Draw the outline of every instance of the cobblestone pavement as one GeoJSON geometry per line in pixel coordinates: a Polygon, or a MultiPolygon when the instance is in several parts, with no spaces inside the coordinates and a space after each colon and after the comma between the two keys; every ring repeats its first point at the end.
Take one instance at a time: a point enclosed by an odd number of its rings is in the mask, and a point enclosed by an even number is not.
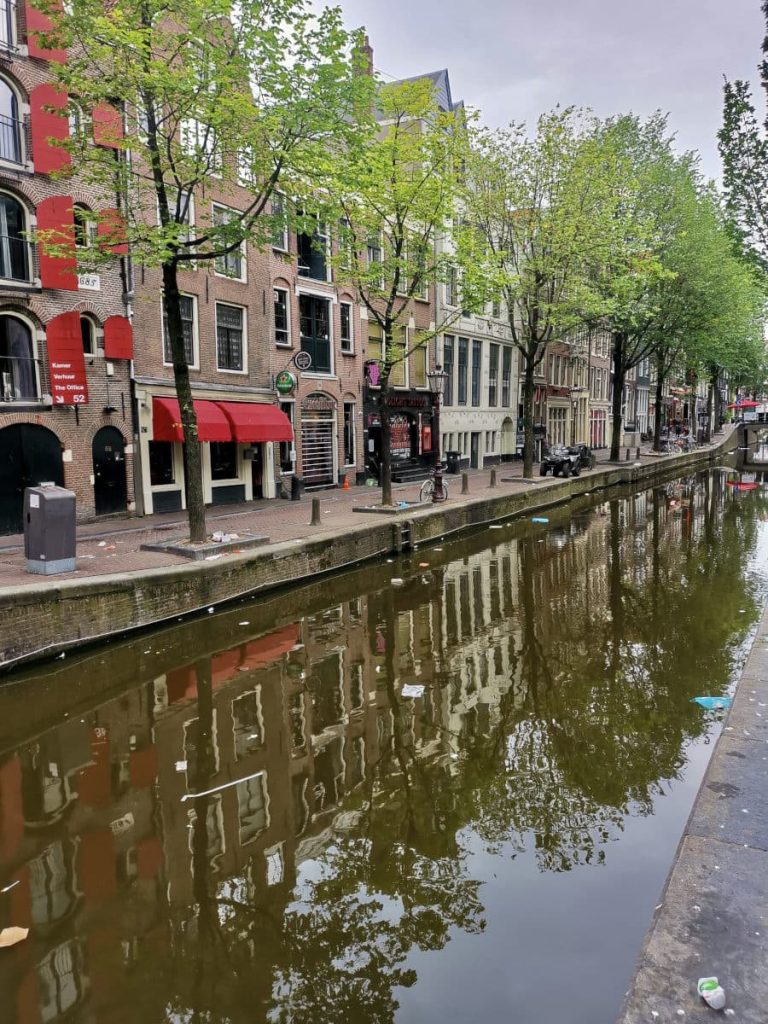
{"type": "MultiPolygon", "coordinates": [[[[354,511],[355,506],[371,505],[380,499],[379,487],[353,486],[349,490],[335,489],[306,493],[301,501],[274,499],[234,506],[212,507],[208,510],[208,530],[235,533],[244,539],[255,534],[265,536],[273,543],[304,539],[318,530],[345,530],[387,517],[373,513],[362,516],[354,511]],[[312,497],[320,499],[322,526],[310,527],[312,497]]],[[[61,580],[124,572],[137,572],[185,562],[184,558],[164,552],[140,550],[142,543],[183,538],[188,533],[183,512],[130,518],[105,520],[79,525],[77,532],[77,568],[75,572],[48,578],[53,586],[61,580]]],[[[0,590],[43,581],[47,578],[26,572],[22,536],[0,537],[0,590]]],[[[461,476],[447,476],[452,504],[469,502],[489,493],[490,469],[469,471],[469,496],[461,496],[461,476]]],[[[513,493],[536,485],[522,479],[522,463],[516,462],[497,466],[497,493],[513,493]]],[[[416,501],[421,482],[393,485],[394,501],[416,501]]],[[[660,457],[642,453],[641,462],[658,461],[660,457]]],[[[596,453],[599,463],[608,461],[608,450],[596,453]]],[[[634,462],[636,452],[633,448],[629,454],[634,462]]],[[[624,450],[621,462],[628,465],[624,450]]]]}

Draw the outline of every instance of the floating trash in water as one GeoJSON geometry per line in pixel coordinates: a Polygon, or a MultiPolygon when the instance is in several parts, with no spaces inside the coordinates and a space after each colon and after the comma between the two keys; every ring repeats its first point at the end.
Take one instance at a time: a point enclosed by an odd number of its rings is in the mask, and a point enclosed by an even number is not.
{"type": "Polygon", "coordinates": [[[722,710],[730,708],[733,699],[729,697],[723,697],[703,696],[690,699],[707,710],[722,710]]]}
{"type": "Polygon", "coordinates": [[[29,932],[29,928],[15,927],[8,927],[0,930],[0,947],[10,947],[26,939],[29,932]]]}
{"type": "Polygon", "coordinates": [[[494,530],[504,529],[502,525],[494,524],[493,524],[489,526],[489,529],[494,530]]]}
{"type": "Polygon", "coordinates": [[[0,893],[6,893],[12,889],[16,886],[20,884],[20,879],[17,879],[8,885],[1,889],[0,888],[0,893]]]}
{"type": "Polygon", "coordinates": [[[407,698],[418,698],[423,696],[425,687],[420,684],[404,684],[401,690],[401,696],[407,698]]]}
{"type": "Polygon", "coordinates": [[[542,523],[544,524],[549,523],[549,519],[546,517],[532,517],[531,522],[536,523],[542,523]]]}
{"type": "Polygon", "coordinates": [[[701,997],[712,1009],[719,1010],[724,1008],[726,999],[724,990],[719,984],[717,977],[710,977],[708,978],[699,978],[697,985],[697,989],[698,993],[701,997]]]}
{"type": "Polygon", "coordinates": [[[402,586],[404,582],[403,578],[393,577],[391,580],[391,584],[394,586],[402,586]]]}

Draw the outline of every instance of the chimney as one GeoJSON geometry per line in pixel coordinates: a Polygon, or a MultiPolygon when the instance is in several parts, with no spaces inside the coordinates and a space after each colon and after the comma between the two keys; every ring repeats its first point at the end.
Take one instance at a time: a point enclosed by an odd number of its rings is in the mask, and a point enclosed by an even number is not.
{"type": "Polygon", "coordinates": [[[360,52],[362,57],[362,71],[372,77],[374,72],[373,49],[370,44],[369,37],[365,33],[363,43],[360,48],[360,52]]]}

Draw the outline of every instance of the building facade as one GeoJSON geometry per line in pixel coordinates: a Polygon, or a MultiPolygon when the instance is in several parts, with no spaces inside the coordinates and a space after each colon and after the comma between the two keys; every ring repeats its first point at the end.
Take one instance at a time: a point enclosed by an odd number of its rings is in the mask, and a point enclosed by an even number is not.
{"type": "MultiPolygon", "coordinates": [[[[106,213],[116,217],[115,202],[87,187],[75,176],[65,176],[71,161],[68,153],[54,143],[68,138],[67,97],[50,85],[51,62],[64,62],[67,53],[43,49],[37,33],[45,27],[45,19],[29,5],[6,4],[0,24],[0,383],[0,533],[21,531],[24,488],[47,481],[66,486],[75,492],[78,520],[134,510],[132,403],[130,380],[132,333],[125,302],[130,274],[126,247],[112,244],[107,263],[96,273],[78,273],[77,262],[90,248],[105,245],[102,230],[91,230],[87,214],[106,213]],[[45,240],[71,246],[71,256],[46,252],[45,240]]],[[[93,145],[116,146],[112,132],[119,129],[119,114],[111,108],[93,121],[93,145]]]]}

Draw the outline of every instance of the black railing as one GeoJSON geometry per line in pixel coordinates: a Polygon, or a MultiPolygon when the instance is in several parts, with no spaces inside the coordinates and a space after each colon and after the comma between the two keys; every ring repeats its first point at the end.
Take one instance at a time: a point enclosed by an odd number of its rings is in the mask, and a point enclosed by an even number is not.
{"type": "Polygon", "coordinates": [[[0,279],[18,281],[31,282],[33,264],[31,243],[16,236],[0,235],[0,279]]]}
{"type": "Polygon", "coordinates": [[[23,124],[20,120],[2,115],[0,115],[0,159],[11,162],[22,164],[22,142],[23,124]]]}

